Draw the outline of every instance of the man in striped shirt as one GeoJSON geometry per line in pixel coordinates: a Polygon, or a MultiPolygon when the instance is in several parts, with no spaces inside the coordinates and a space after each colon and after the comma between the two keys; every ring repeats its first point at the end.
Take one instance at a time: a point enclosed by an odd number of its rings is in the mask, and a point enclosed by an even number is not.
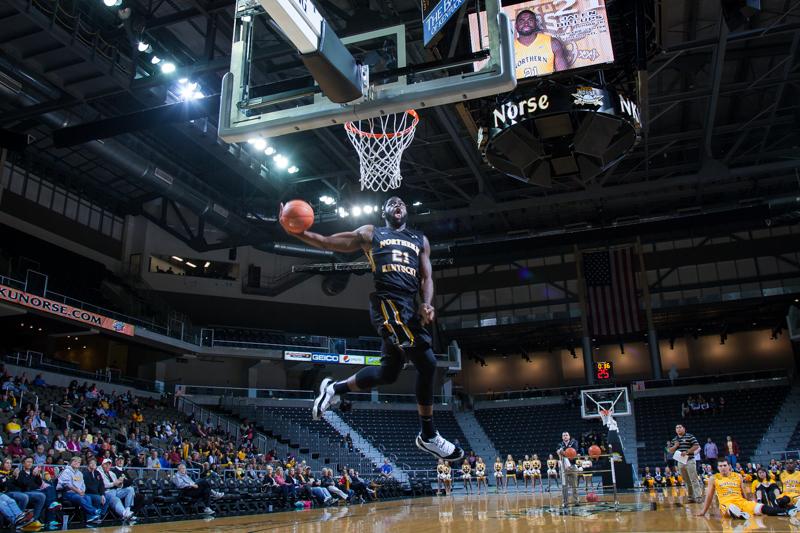
{"type": "Polygon", "coordinates": [[[683,460],[677,461],[677,467],[682,477],[687,483],[687,487],[689,494],[688,503],[703,503],[703,493],[702,486],[698,478],[695,454],[700,448],[699,441],[691,434],[687,433],[685,427],[681,424],[677,424],[675,428],[676,437],[672,439],[671,444],[668,448],[669,454],[674,454],[677,450],[680,454],[683,460]]]}

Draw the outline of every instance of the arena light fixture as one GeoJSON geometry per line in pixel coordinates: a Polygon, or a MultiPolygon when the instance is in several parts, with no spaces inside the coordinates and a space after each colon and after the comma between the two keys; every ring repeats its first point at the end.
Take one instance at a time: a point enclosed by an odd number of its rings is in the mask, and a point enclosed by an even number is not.
{"type": "Polygon", "coordinates": [[[165,74],[170,74],[174,72],[175,72],[176,68],[175,64],[169,61],[165,62],[161,65],[161,72],[165,74]]]}
{"type": "Polygon", "coordinates": [[[171,256],[172,259],[177,261],[179,262],[183,262],[183,259],[177,256],[171,256]]]}
{"type": "Polygon", "coordinates": [[[252,18],[251,15],[245,15],[241,17],[241,20],[244,22],[251,22],[252,18]]]}
{"type": "Polygon", "coordinates": [[[148,53],[152,51],[152,47],[148,42],[142,40],[138,42],[137,47],[138,51],[144,53],[148,53]]]}
{"type": "Polygon", "coordinates": [[[266,146],[266,147],[264,150],[265,155],[270,156],[274,155],[276,153],[276,149],[274,147],[270,146],[266,146]]]}
{"type": "Polygon", "coordinates": [[[360,216],[362,213],[362,211],[361,207],[357,206],[353,206],[351,209],[352,215],[356,217],[360,216]]]}
{"type": "Polygon", "coordinates": [[[364,205],[366,206],[363,206],[363,212],[366,214],[371,214],[372,212],[372,206],[368,205],[364,205]]]}
{"type": "Polygon", "coordinates": [[[422,202],[418,201],[416,201],[412,203],[412,206],[417,207],[422,205],[422,202]]]}
{"type": "Polygon", "coordinates": [[[291,165],[287,170],[290,174],[294,174],[298,172],[299,172],[299,168],[297,166],[291,165]]]}
{"type": "Polygon", "coordinates": [[[204,264],[204,268],[208,268],[210,267],[211,263],[212,262],[208,261],[204,264]]]}
{"type": "Polygon", "coordinates": [[[192,268],[196,268],[196,266],[195,264],[188,261],[185,264],[190,267],[192,268]]]}
{"type": "Polygon", "coordinates": [[[118,7],[122,5],[122,0],[103,0],[103,4],[107,7],[118,7]]]}
{"type": "Polygon", "coordinates": [[[338,214],[340,218],[345,218],[349,216],[349,213],[345,208],[341,207],[338,210],[338,214]]]}
{"type": "Polygon", "coordinates": [[[151,59],[151,63],[155,65],[161,62],[161,60],[158,56],[154,55],[151,59]]]}
{"type": "Polygon", "coordinates": [[[324,195],[319,198],[319,201],[328,206],[334,205],[336,204],[336,200],[332,197],[327,195],[324,195]]]}
{"type": "Polygon", "coordinates": [[[247,140],[247,142],[253,146],[256,150],[263,150],[266,148],[267,144],[266,140],[262,138],[252,138],[247,140]]]}
{"type": "Polygon", "coordinates": [[[273,160],[278,168],[284,169],[288,167],[289,165],[289,161],[286,157],[281,154],[276,154],[273,158],[273,160]]]}

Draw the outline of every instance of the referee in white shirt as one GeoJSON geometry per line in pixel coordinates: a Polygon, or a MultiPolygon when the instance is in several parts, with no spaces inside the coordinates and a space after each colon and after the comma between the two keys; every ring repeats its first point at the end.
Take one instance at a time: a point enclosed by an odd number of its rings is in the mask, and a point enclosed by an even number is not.
{"type": "Polygon", "coordinates": [[[688,503],[703,503],[703,493],[702,486],[698,478],[695,454],[700,448],[699,441],[691,434],[687,433],[685,427],[681,424],[677,424],[675,428],[676,437],[672,439],[671,444],[667,450],[673,455],[677,450],[686,461],[676,461],[678,469],[687,485],[687,489],[689,494],[688,503]]]}

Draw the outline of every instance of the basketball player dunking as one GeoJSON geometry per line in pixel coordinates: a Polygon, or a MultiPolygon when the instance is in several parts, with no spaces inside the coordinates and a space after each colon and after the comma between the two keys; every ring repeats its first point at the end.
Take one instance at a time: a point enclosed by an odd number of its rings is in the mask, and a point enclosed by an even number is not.
{"type": "Polygon", "coordinates": [[[406,360],[410,360],[417,370],[416,394],[421,430],[416,439],[417,447],[440,458],[452,461],[459,460],[465,455],[462,449],[442,437],[435,428],[433,422],[433,396],[436,362],[431,346],[432,340],[424,326],[434,321],[435,311],[432,303],[434,291],[429,241],[422,233],[406,228],[407,212],[406,204],[399,197],[393,196],[384,203],[382,211],[385,227],[365,225],[353,231],[324,236],[310,231],[289,234],[308,244],[318,248],[344,253],[363,250],[372,268],[376,291],[370,295],[371,317],[373,324],[383,340],[381,365],[366,367],[347,379],[336,382],[329,378],[323,380],[313,405],[312,416],[316,421],[329,408],[338,404],[342,396],[349,392],[367,391],[375,387],[395,382],[404,366],[406,360]],[[415,298],[420,293],[421,299],[419,306],[415,306],[415,298]]]}
{"type": "Polygon", "coordinates": [[[525,9],[518,13],[515,20],[515,62],[517,79],[547,74],[568,69],[569,66],[563,44],[558,39],[540,31],[535,14],[530,10],[525,9]]]}

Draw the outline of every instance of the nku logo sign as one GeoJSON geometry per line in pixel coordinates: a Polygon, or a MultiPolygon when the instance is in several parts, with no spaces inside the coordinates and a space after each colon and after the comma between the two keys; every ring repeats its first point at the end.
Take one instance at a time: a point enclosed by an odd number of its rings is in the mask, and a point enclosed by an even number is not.
{"type": "Polygon", "coordinates": [[[312,361],[320,363],[339,363],[339,354],[321,353],[312,353],[312,361]]]}

